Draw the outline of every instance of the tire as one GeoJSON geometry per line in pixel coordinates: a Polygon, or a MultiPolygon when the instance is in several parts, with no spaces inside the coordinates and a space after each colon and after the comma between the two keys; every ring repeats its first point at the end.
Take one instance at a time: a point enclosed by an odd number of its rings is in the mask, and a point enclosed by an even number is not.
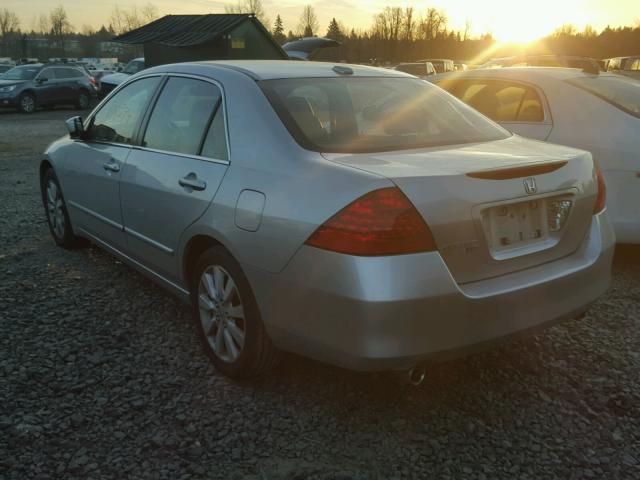
{"type": "Polygon", "coordinates": [[[23,113],[30,114],[35,112],[37,108],[37,102],[35,96],[31,93],[23,93],[19,98],[19,110],[23,113]]]}
{"type": "Polygon", "coordinates": [[[87,242],[83,239],[74,235],[64,199],[60,185],[54,171],[50,168],[45,173],[42,178],[41,189],[44,208],[50,232],[56,244],[61,247],[67,249],[73,249],[83,247],[87,242]]]}
{"type": "Polygon", "coordinates": [[[89,94],[85,91],[81,90],[78,95],[76,102],[76,105],[77,109],[81,110],[85,110],[89,108],[90,104],[90,98],[89,94]]]}
{"type": "Polygon", "coordinates": [[[249,283],[237,261],[223,247],[212,247],[201,255],[196,264],[191,284],[191,297],[196,327],[205,352],[218,371],[233,379],[249,378],[266,373],[277,365],[281,354],[273,344],[267,333],[261,318],[258,306],[249,283]]]}

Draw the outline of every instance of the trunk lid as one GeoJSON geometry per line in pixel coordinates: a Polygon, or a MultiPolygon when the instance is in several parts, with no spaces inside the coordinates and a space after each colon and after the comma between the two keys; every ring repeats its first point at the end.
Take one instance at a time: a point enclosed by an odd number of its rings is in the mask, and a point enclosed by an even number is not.
{"type": "Polygon", "coordinates": [[[590,226],[597,193],[592,156],[587,152],[513,136],[500,141],[397,152],[357,154],[323,154],[327,159],[391,179],[413,203],[430,227],[439,251],[456,281],[462,283],[477,281],[532,267],[573,253],[581,244],[590,226]]]}

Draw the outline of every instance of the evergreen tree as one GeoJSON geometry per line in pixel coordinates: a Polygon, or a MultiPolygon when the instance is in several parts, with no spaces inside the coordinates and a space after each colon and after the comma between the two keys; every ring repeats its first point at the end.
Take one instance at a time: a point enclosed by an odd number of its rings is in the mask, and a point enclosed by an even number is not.
{"type": "Polygon", "coordinates": [[[284,29],[283,22],[279,14],[278,14],[275,21],[273,30],[272,34],[274,38],[277,42],[281,44],[285,42],[287,38],[286,38],[284,29]]]}
{"type": "Polygon", "coordinates": [[[338,23],[334,17],[329,24],[328,30],[326,36],[328,38],[335,40],[339,40],[343,39],[344,35],[338,23]]]}

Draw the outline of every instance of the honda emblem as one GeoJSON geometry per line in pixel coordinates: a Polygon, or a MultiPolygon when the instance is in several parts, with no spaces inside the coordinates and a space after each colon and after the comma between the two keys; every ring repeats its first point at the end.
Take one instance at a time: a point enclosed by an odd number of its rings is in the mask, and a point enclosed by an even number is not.
{"type": "Polygon", "coordinates": [[[537,193],[537,187],[536,183],[535,178],[531,177],[527,178],[523,181],[526,193],[529,194],[533,194],[537,193]]]}

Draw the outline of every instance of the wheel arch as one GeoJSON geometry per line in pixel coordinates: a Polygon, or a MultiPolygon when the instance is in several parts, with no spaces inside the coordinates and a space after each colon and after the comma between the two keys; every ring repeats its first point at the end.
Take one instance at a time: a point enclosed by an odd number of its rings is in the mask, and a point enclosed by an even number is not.
{"type": "Polygon", "coordinates": [[[222,247],[231,255],[232,255],[222,242],[209,233],[198,233],[194,235],[187,241],[183,250],[181,268],[182,266],[182,278],[184,283],[190,291],[191,287],[191,282],[194,269],[198,260],[203,253],[210,248],[215,247],[222,247]]]}

